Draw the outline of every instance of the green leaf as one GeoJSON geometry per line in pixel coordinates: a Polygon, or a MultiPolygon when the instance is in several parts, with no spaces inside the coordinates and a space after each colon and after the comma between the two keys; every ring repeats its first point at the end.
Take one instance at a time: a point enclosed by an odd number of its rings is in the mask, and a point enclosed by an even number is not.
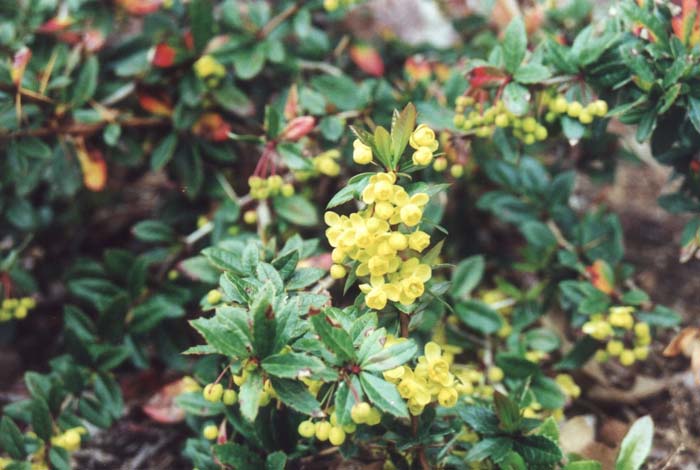
{"type": "Polygon", "coordinates": [[[483,302],[476,300],[466,300],[455,305],[455,312],[462,322],[471,328],[485,334],[491,334],[497,332],[503,325],[503,320],[500,314],[483,302]]]}
{"type": "Polygon", "coordinates": [[[338,422],[342,425],[346,425],[352,423],[351,412],[352,408],[357,402],[362,401],[362,390],[360,382],[356,374],[346,378],[346,380],[339,383],[335,396],[335,411],[338,422]],[[348,380],[352,386],[353,391],[348,384],[348,380]]]}
{"type": "Polygon", "coordinates": [[[325,269],[308,267],[310,268],[302,268],[295,271],[286,285],[286,290],[298,290],[303,289],[319,281],[326,273],[325,269]]]}
{"type": "Polygon", "coordinates": [[[537,375],[532,382],[531,389],[537,400],[545,409],[557,409],[564,406],[566,402],[566,398],[557,383],[552,379],[543,375],[537,375]]]}
{"type": "Polygon", "coordinates": [[[99,63],[97,57],[93,55],[90,55],[82,67],[76,81],[71,85],[72,94],[71,103],[74,107],[78,107],[82,105],[92,98],[96,90],[99,71],[99,63]]]}
{"type": "Polygon", "coordinates": [[[483,255],[475,255],[460,262],[457,266],[452,277],[452,282],[450,290],[450,295],[456,299],[466,299],[474,288],[477,286],[482,279],[485,267],[485,261],[483,255]]]}
{"type": "Polygon", "coordinates": [[[175,133],[171,133],[163,139],[153,151],[151,155],[150,164],[152,169],[156,171],[164,167],[171,159],[177,145],[177,136],[175,133]]]}
{"type": "Polygon", "coordinates": [[[700,133],[700,98],[688,97],[688,105],[689,103],[688,112],[688,117],[698,133],[700,133]]]}
{"type": "Polygon", "coordinates": [[[299,412],[318,418],[326,416],[321,409],[321,405],[318,401],[309,391],[306,385],[296,380],[281,379],[270,377],[271,383],[277,397],[288,406],[299,412]]]}
{"type": "Polygon", "coordinates": [[[524,23],[522,17],[516,16],[510,23],[506,29],[503,42],[503,56],[506,70],[511,74],[515,74],[523,60],[525,56],[527,48],[527,37],[524,23]]]}
{"type": "Polygon", "coordinates": [[[645,462],[651,450],[654,431],[654,424],[651,416],[645,416],[635,421],[622,441],[620,449],[615,466],[615,470],[638,470],[645,462]]]}
{"type": "Polygon", "coordinates": [[[391,138],[389,133],[383,126],[376,126],[374,133],[374,147],[377,159],[387,167],[393,168],[392,160],[393,162],[391,151],[391,138]]]}
{"type": "Polygon", "coordinates": [[[324,363],[318,358],[305,354],[293,352],[270,355],[261,362],[262,368],[269,374],[283,378],[301,378],[311,376],[325,369],[324,363]]]}
{"type": "Polygon", "coordinates": [[[265,62],[265,54],[263,48],[258,46],[251,49],[245,49],[237,52],[232,56],[234,68],[234,71],[237,77],[243,80],[248,80],[253,78],[261,72],[265,62]]]}
{"type": "Polygon", "coordinates": [[[514,450],[519,453],[530,467],[541,464],[551,464],[559,462],[563,457],[562,453],[557,444],[544,436],[531,435],[520,437],[514,444],[514,450]]]}
{"type": "Polygon", "coordinates": [[[273,208],[280,217],[293,224],[304,227],[311,227],[317,225],[319,221],[317,211],[314,205],[301,195],[293,195],[290,197],[276,197],[273,201],[273,208]]]}
{"type": "Polygon", "coordinates": [[[0,446],[12,459],[19,460],[23,460],[27,455],[25,450],[23,436],[19,429],[12,419],[7,416],[3,416],[0,420],[0,446]]]}
{"type": "Polygon", "coordinates": [[[182,306],[174,303],[162,295],[157,295],[152,297],[131,310],[131,320],[129,324],[129,331],[132,333],[145,333],[151,330],[166,318],[179,318],[185,315],[185,311],[182,306]]]}
{"type": "Polygon", "coordinates": [[[570,462],[562,468],[564,470],[602,470],[602,463],[592,460],[580,460],[578,461],[570,462]]]}
{"type": "Polygon", "coordinates": [[[521,421],[521,417],[519,407],[517,403],[509,398],[508,396],[496,391],[493,398],[495,412],[499,420],[501,429],[507,432],[515,431],[518,428],[521,421]]]}
{"type": "Polygon", "coordinates": [[[551,74],[550,70],[546,67],[537,63],[530,63],[521,66],[514,75],[515,82],[516,81],[523,84],[534,84],[550,78],[551,74]]]}
{"type": "Polygon", "coordinates": [[[287,462],[287,456],[283,451],[278,451],[267,455],[265,466],[265,470],[285,470],[287,462]]]}
{"type": "Polygon", "coordinates": [[[491,458],[496,461],[504,457],[509,452],[513,445],[513,441],[506,437],[488,437],[476,443],[469,451],[465,457],[466,462],[480,462],[488,458],[491,458]]]}
{"type": "Polygon", "coordinates": [[[216,247],[210,247],[203,250],[202,254],[208,259],[210,263],[219,268],[226,271],[231,271],[235,274],[242,275],[243,271],[240,254],[235,252],[216,247]]]}
{"type": "Polygon", "coordinates": [[[198,51],[203,50],[214,33],[214,22],[213,15],[214,7],[211,0],[191,0],[188,6],[188,10],[192,35],[195,48],[198,51]]]}
{"type": "Polygon", "coordinates": [[[404,109],[400,113],[395,110],[392,121],[391,132],[391,140],[392,166],[395,167],[403,153],[409,141],[411,134],[416,126],[416,117],[417,113],[415,107],[412,103],[408,103],[404,109]]]}
{"type": "Polygon", "coordinates": [[[210,318],[199,318],[190,322],[190,323],[203,337],[209,345],[213,347],[221,354],[238,358],[243,358],[248,357],[249,352],[252,348],[250,334],[247,319],[248,315],[246,311],[239,308],[229,307],[219,307],[214,317],[210,318]]]}
{"type": "Polygon", "coordinates": [[[524,337],[527,348],[545,352],[550,352],[559,348],[561,342],[559,337],[554,330],[546,328],[537,328],[527,332],[524,337]]]}
{"type": "Polygon", "coordinates": [[[520,229],[528,242],[532,245],[539,248],[547,248],[555,246],[557,243],[556,238],[547,225],[538,221],[528,221],[523,224],[520,229]]]}
{"type": "Polygon", "coordinates": [[[71,470],[71,461],[70,456],[67,450],[60,447],[52,447],[49,452],[49,460],[51,463],[51,468],[57,470],[71,470]]]}
{"type": "Polygon", "coordinates": [[[311,81],[312,86],[329,102],[333,104],[342,111],[356,110],[362,108],[365,104],[367,100],[365,95],[360,92],[356,83],[350,77],[343,75],[336,76],[328,75],[314,77],[311,81]]]}
{"type": "Polygon", "coordinates": [[[509,111],[517,116],[522,116],[528,111],[530,96],[529,90],[515,82],[511,82],[504,88],[503,99],[506,107],[509,111]]]}
{"type": "Polygon", "coordinates": [[[462,404],[457,410],[460,417],[475,431],[480,434],[487,435],[492,435],[500,433],[501,431],[498,418],[492,410],[483,406],[477,405],[472,405],[462,404]]]}
{"type": "Polygon", "coordinates": [[[142,241],[154,243],[168,243],[175,240],[175,233],[171,227],[162,222],[154,220],[145,220],[136,224],[132,229],[134,236],[138,239],[142,241]]]}
{"type": "Polygon", "coordinates": [[[33,430],[37,435],[40,438],[46,442],[50,441],[52,434],[52,420],[50,411],[47,402],[41,398],[35,397],[32,401],[31,408],[31,421],[33,430]]]}
{"type": "Polygon", "coordinates": [[[387,348],[382,349],[376,353],[371,355],[361,362],[361,366],[364,371],[375,372],[380,372],[398,367],[414,357],[418,349],[414,341],[410,339],[395,344],[387,348]]]}
{"type": "Polygon", "coordinates": [[[403,400],[397,391],[396,386],[367,372],[360,373],[360,380],[363,389],[369,400],[381,411],[399,417],[404,418],[408,418],[408,410],[403,400]]]}
{"type": "Polygon", "coordinates": [[[316,332],[320,337],[322,341],[330,351],[337,355],[343,361],[352,359],[355,354],[352,340],[347,332],[339,326],[331,326],[330,321],[325,312],[312,317],[312,323],[316,332]]]}
{"type": "Polygon", "coordinates": [[[221,463],[232,467],[238,470],[259,470],[263,463],[259,455],[252,451],[250,447],[231,442],[214,446],[214,453],[216,457],[221,463]]]}
{"type": "Polygon", "coordinates": [[[247,380],[241,385],[239,393],[239,401],[241,413],[246,420],[253,422],[255,419],[258,413],[260,401],[260,395],[263,390],[263,379],[262,374],[258,369],[248,375],[247,380]]]}

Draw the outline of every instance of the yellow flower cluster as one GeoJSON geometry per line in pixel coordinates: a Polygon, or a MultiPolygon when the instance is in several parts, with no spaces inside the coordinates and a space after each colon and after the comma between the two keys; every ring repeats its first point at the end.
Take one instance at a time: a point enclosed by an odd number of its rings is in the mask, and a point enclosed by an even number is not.
{"type": "Polygon", "coordinates": [[[225,76],[226,72],[225,67],[212,56],[210,55],[204,55],[197,60],[193,65],[196,75],[206,83],[208,87],[216,87],[219,83],[221,78],[225,76]]]}
{"type": "Polygon", "coordinates": [[[583,325],[582,332],[597,340],[606,343],[605,349],[601,349],[596,352],[596,359],[601,362],[605,362],[611,357],[618,357],[620,363],[625,366],[630,366],[638,360],[645,360],[648,356],[651,337],[649,325],[643,322],[636,322],[634,316],[634,307],[624,306],[610,307],[607,315],[601,314],[591,315],[590,320],[583,325]],[[631,344],[631,348],[624,345],[626,341],[631,344]]]}
{"type": "Polygon", "coordinates": [[[529,145],[546,139],[548,135],[547,128],[538,122],[534,116],[519,117],[508,111],[503,101],[499,100],[491,106],[485,109],[483,105],[479,105],[478,111],[474,106],[474,98],[461,96],[456,99],[454,122],[455,126],[465,131],[471,131],[478,137],[490,137],[496,128],[511,128],[515,137],[529,145]],[[465,112],[467,107],[471,107],[469,112],[465,112]]]}
{"type": "Polygon", "coordinates": [[[266,178],[262,178],[258,176],[253,176],[249,177],[248,181],[250,189],[250,196],[254,199],[261,200],[280,195],[284,197],[289,197],[293,195],[295,191],[294,186],[290,183],[285,183],[283,179],[280,175],[272,175],[266,178]]]}
{"type": "MultiPolygon", "coordinates": [[[[428,166],[433,160],[434,152],[438,149],[439,143],[433,130],[424,124],[419,124],[409,137],[409,144],[414,150],[412,157],[413,164],[417,166],[428,166]]],[[[355,139],[353,143],[353,158],[354,162],[361,165],[365,165],[371,163],[373,159],[372,149],[363,143],[359,139],[355,139]]]]}
{"type": "Polygon", "coordinates": [[[369,282],[359,286],[365,297],[366,306],[376,310],[382,310],[389,300],[406,305],[414,303],[424,292],[424,285],[432,276],[431,266],[421,262],[419,254],[430,245],[430,235],[420,230],[409,231],[421,222],[424,206],[430,201],[427,193],[417,193],[411,196],[400,186],[394,184],[397,176],[393,173],[377,173],[370,178],[369,183],[362,193],[362,201],[368,205],[365,209],[347,216],[341,216],[334,212],[326,212],[324,219],[329,227],[326,231],[326,237],[333,248],[332,259],[335,264],[330,273],[337,278],[343,277],[346,271],[342,264],[349,259],[357,262],[355,273],[358,277],[369,277],[369,282]]]}
{"type": "Polygon", "coordinates": [[[20,320],[25,319],[31,309],[35,308],[36,304],[35,298],[27,297],[21,298],[12,298],[4,299],[0,305],[0,323],[6,322],[15,319],[20,320]]]}
{"type": "Polygon", "coordinates": [[[63,448],[69,452],[73,452],[79,449],[81,444],[81,436],[87,433],[87,431],[83,426],[79,426],[67,430],[62,433],[51,438],[51,444],[54,446],[63,448]]]}
{"type": "MultiPolygon", "coordinates": [[[[329,441],[332,445],[337,446],[342,445],[345,441],[348,434],[353,434],[356,430],[356,424],[352,423],[345,425],[340,425],[337,420],[337,415],[334,408],[330,408],[330,420],[322,420],[314,422],[311,420],[302,421],[297,428],[299,435],[305,438],[310,438],[314,437],[321,442],[325,441],[329,441]]],[[[378,421],[373,424],[378,424],[378,421]]]]}
{"type": "Polygon", "coordinates": [[[584,107],[579,101],[568,101],[565,96],[560,94],[555,96],[545,93],[542,96],[542,103],[549,110],[545,116],[545,121],[552,122],[560,115],[566,114],[573,119],[578,119],[581,124],[588,124],[592,123],[595,117],[604,117],[608,111],[608,104],[603,100],[595,100],[584,107]]]}
{"type": "Polygon", "coordinates": [[[555,377],[555,381],[564,394],[568,397],[575,399],[579,397],[581,393],[581,389],[575,382],[571,375],[567,374],[559,374],[555,377]]]}
{"type": "Polygon", "coordinates": [[[337,161],[341,155],[338,149],[331,149],[320,154],[313,158],[312,161],[315,171],[321,174],[332,177],[338,176],[340,172],[340,167],[337,161]]]}
{"type": "Polygon", "coordinates": [[[388,381],[396,384],[400,395],[407,401],[409,412],[415,416],[421,414],[426,406],[433,402],[437,402],[442,406],[447,408],[455,406],[459,398],[459,393],[458,389],[459,383],[450,369],[450,363],[443,355],[441,347],[436,343],[431,341],[424,346],[424,355],[418,358],[418,362],[414,369],[404,365],[384,372],[384,378],[388,381]]]}

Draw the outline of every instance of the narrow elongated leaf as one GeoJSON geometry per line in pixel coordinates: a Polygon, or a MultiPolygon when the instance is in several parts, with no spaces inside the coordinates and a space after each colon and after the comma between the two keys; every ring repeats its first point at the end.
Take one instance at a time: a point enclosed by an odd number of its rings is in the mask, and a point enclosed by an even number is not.
{"type": "Polygon", "coordinates": [[[400,342],[382,350],[368,357],[362,362],[361,366],[364,371],[375,372],[379,372],[395,368],[403,364],[413,358],[416,354],[418,349],[414,341],[409,339],[405,341],[400,342]]]}
{"type": "Polygon", "coordinates": [[[638,470],[644,463],[651,449],[654,431],[654,425],[651,416],[645,416],[636,420],[622,441],[620,451],[615,466],[615,470],[638,470]]]}
{"type": "Polygon", "coordinates": [[[342,360],[348,360],[354,357],[355,353],[352,340],[347,332],[340,327],[332,326],[324,313],[312,317],[312,323],[316,332],[320,336],[322,343],[342,360]]]}
{"type": "Polygon", "coordinates": [[[283,378],[297,378],[308,377],[318,372],[322,371],[325,367],[324,363],[318,358],[303,353],[289,352],[291,353],[276,354],[268,357],[263,360],[261,365],[266,372],[271,375],[283,378]]]}
{"type": "Polygon", "coordinates": [[[399,394],[395,385],[388,382],[369,373],[363,372],[360,375],[360,382],[365,393],[374,406],[383,412],[388,413],[397,417],[408,418],[408,410],[404,401],[399,394]]]}
{"type": "Polygon", "coordinates": [[[263,390],[263,378],[260,371],[254,371],[240,387],[239,398],[240,409],[241,413],[245,419],[251,422],[254,421],[258,413],[260,401],[260,395],[263,390]]]}
{"type": "Polygon", "coordinates": [[[273,376],[270,380],[277,396],[282,401],[288,406],[302,413],[318,418],[325,416],[321,409],[321,405],[315,397],[309,392],[307,387],[301,382],[295,380],[283,379],[278,379],[273,376]]]}

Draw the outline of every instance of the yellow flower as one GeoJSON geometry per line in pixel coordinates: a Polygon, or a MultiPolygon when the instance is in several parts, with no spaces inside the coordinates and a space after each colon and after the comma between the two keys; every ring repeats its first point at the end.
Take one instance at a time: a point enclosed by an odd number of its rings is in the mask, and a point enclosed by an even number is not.
{"type": "Polygon", "coordinates": [[[392,383],[396,383],[401,380],[405,373],[405,366],[400,366],[393,369],[388,370],[383,372],[384,379],[392,383]]]}
{"type": "Polygon", "coordinates": [[[365,165],[371,162],[373,157],[371,148],[363,143],[357,138],[353,143],[353,158],[354,162],[361,165],[365,165]]]}
{"type": "Polygon", "coordinates": [[[502,381],[504,377],[504,373],[502,369],[499,367],[495,366],[488,368],[487,375],[488,377],[491,382],[498,382],[502,381]]]}
{"type": "Polygon", "coordinates": [[[422,210],[416,205],[412,204],[408,204],[401,208],[400,213],[401,220],[406,226],[411,227],[416,225],[421,222],[422,214],[422,210]]]}
{"type": "Polygon", "coordinates": [[[634,307],[613,307],[608,311],[610,312],[608,320],[611,325],[617,327],[627,329],[631,329],[634,325],[634,318],[632,314],[634,311],[634,307]]]}
{"type": "Polygon", "coordinates": [[[620,363],[624,366],[630,366],[635,363],[636,357],[634,351],[627,349],[626,349],[621,352],[619,359],[620,363]]]}
{"type": "Polygon", "coordinates": [[[424,350],[425,355],[424,357],[428,367],[428,377],[433,381],[445,386],[449,386],[453,380],[449,370],[449,364],[442,357],[442,351],[439,345],[434,342],[429,342],[425,345],[424,350]]]}
{"type": "Polygon", "coordinates": [[[409,139],[409,145],[415,149],[419,149],[421,147],[426,147],[430,150],[433,151],[437,149],[438,143],[436,139],[434,131],[424,124],[420,124],[412,133],[409,139]]]}
{"type": "Polygon", "coordinates": [[[611,340],[606,344],[606,349],[609,354],[613,356],[617,356],[621,354],[624,349],[624,345],[621,341],[617,340],[611,340]]]}
{"type": "Polygon", "coordinates": [[[421,252],[430,245],[430,236],[426,233],[420,230],[417,230],[409,235],[408,240],[408,245],[411,249],[416,251],[421,252]]]}
{"type": "Polygon", "coordinates": [[[194,63],[194,69],[197,76],[202,79],[215,78],[222,78],[226,73],[225,67],[220,63],[211,55],[204,55],[194,63]]]}
{"type": "Polygon", "coordinates": [[[438,403],[442,406],[448,408],[455,406],[458,400],[458,394],[457,390],[453,387],[446,387],[441,389],[438,395],[438,403]]]}
{"type": "Polygon", "coordinates": [[[333,279],[341,279],[345,277],[347,273],[345,267],[339,264],[333,264],[330,270],[330,274],[333,279]]]}
{"type": "Polygon", "coordinates": [[[430,148],[426,147],[420,147],[412,154],[412,162],[417,166],[426,166],[430,164],[433,157],[433,153],[430,148]]]}

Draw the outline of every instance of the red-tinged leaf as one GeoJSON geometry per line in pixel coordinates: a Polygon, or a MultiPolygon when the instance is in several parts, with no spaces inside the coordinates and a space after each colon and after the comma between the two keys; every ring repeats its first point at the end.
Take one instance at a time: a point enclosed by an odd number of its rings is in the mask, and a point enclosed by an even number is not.
{"type": "Polygon", "coordinates": [[[404,68],[408,77],[415,81],[421,81],[429,79],[432,73],[429,61],[420,56],[412,56],[407,59],[404,68]]]}
{"type": "Polygon", "coordinates": [[[595,287],[606,294],[610,295],[614,290],[614,282],[611,268],[604,260],[597,260],[590,266],[586,267],[586,271],[589,275],[592,283],[595,287]]]}
{"type": "Polygon", "coordinates": [[[291,120],[298,116],[298,90],[296,84],[293,84],[290,88],[285,105],[283,114],[287,120],[291,120]]]}
{"type": "Polygon", "coordinates": [[[80,33],[76,31],[64,31],[56,33],[56,38],[61,42],[71,45],[77,44],[81,42],[82,38],[80,33]]]}
{"type": "Polygon", "coordinates": [[[138,94],[139,105],[145,110],[155,115],[168,117],[172,115],[173,109],[169,99],[166,97],[158,97],[142,92],[138,94]]]}
{"type": "Polygon", "coordinates": [[[175,403],[175,398],[183,393],[190,392],[196,389],[196,383],[190,377],[185,377],[164,386],[149,398],[148,402],[142,406],[143,412],[156,422],[169,424],[176,423],[183,421],[185,417],[185,411],[178,407],[175,403]]]}
{"type": "Polygon", "coordinates": [[[223,119],[219,113],[210,113],[212,112],[203,114],[197,122],[193,125],[192,130],[194,134],[211,141],[224,141],[228,139],[228,135],[231,130],[231,126],[223,119]]]}
{"type": "Polygon", "coordinates": [[[353,62],[364,72],[375,77],[381,77],[384,73],[384,63],[381,56],[375,48],[371,46],[362,44],[354,45],[350,48],[350,56],[353,62]]]}
{"type": "Polygon", "coordinates": [[[73,19],[71,17],[64,15],[59,15],[55,17],[50,19],[40,26],[37,30],[37,32],[42,33],[53,33],[61,31],[65,29],[73,23],[73,19]]]}
{"type": "Polygon", "coordinates": [[[500,85],[506,82],[508,78],[506,74],[498,68],[486,66],[479,66],[481,67],[476,67],[470,71],[469,76],[470,84],[472,88],[480,88],[497,85],[500,85]]]}
{"type": "Polygon", "coordinates": [[[329,270],[332,264],[333,264],[330,253],[324,253],[319,255],[304,259],[299,261],[298,266],[299,268],[306,267],[311,267],[320,268],[325,270],[329,270]]]}
{"type": "Polygon", "coordinates": [[[314,129],[316,122],[314,117],[310,116],[301,116],[293,119],[289,122],[279,136],[280,140],[293,141],[297,141],[308,134],[314,129]]]}
{"type": "Polygon", "coordinates": [[[89,29],[84,32],[82,38],[82,42],[86,50],[90,52],[96,52],[100,50],[105,45],[106,38],[102,31],[97,29],[89,29]]]}
{"type": "Polygon", "coordinates": [[[83,174],[83,181],[86,188],[92,191],[101,191],[105,186],[107,179],[107,166],[101,152],[97,149],[87,150],[83,142],[76,143],[77,156],[80,163],[83,174]]]}
{"type": "Polygon", "coordinates": [[[672,27],[675,35],[686,45],[693,46],[700,41],[700,3],[696,0],[682,0],[680,12],[672,18],[672,27]]]}
{"type": "Polygon", "coordinates": [[[194,49],[194,41],[193,36],[191,31],[186,31],[183,36],[183,39],[186,47],[189,51],[193,51],[194,49]]]}
{"type": "Polygon", "coordinates": [[[155,66],[163,68],[172,66],[175,60],[176,54],[176,50],[171,46],[165,43],[161,43],[156,45],[152,51],[151,63],[155,66]]]}
{"type": "Polygon", "coordinates": [[[117,0],[117,4],[119,5],[130,14],[141,16],[152,13],[158,10],[163,2],[163,0],[117,0]]]}
{"type": "Polygon", "coordinates": [[[25,46],[15,53],[13,60],[11,71],[11,75],[12,81],[15,85],[19,86],[21,82],[27,66],[32,54],[30,49],[25,46]]]}

